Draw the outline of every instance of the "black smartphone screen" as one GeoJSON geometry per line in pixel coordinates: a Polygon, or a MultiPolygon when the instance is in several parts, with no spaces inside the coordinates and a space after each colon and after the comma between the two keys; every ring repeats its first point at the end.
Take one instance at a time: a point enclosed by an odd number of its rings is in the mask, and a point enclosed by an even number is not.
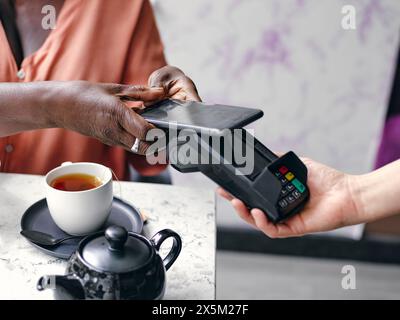
{"type": "Polygon", "coordinates": [[[257,109],[216,104],[215,106],[197,102],[174,100],[171,99],[162,101],[143,110],[141,114],[147,121],[162,129],[168,129],[171,123],[175,124],[178,130],[185,129],[193,129],[197,131],[207,130],[210,131],[220,131],[226,129],[233,129],[240,128],[262,117],[263,113],[261,110],[257,109]]]}

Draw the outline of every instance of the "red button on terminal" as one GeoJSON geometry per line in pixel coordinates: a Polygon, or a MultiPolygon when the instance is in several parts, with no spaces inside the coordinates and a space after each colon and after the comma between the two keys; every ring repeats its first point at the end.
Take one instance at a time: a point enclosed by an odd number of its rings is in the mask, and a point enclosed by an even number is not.
{"type": "Polygon", "coordinates": [[[284,175],[288,172],[288,168],[287,168],[284,166],[283,166],[279,168],[279,172],[283,175],[284,175]]]}

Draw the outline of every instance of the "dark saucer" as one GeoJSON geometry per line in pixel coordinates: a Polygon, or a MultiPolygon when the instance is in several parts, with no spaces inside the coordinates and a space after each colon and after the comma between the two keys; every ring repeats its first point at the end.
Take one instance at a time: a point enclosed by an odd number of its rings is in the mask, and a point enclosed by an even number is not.
{"type": "MultiPolygon", "coordinates": [[[[28,208],[23,215],[21,221],[21,230],[34,230],[50,234],[57,239],[69,236],[55,224],[48,209],[46,199],[42,199],[28,208]]],[[[128,232],[142,233],[143,221],[138,209],[118,198],[114,197],[110,216],[109,217],[105,224],[104,229],[108,226],[113,225],[123,226],[128,232]]],[[[64,242],[57,246],[51,247],[40,245],[30,242],[31,244],[47,254],[58,258],[67,259],[75,252],[82,238],[77,238],[64,242]]]]}

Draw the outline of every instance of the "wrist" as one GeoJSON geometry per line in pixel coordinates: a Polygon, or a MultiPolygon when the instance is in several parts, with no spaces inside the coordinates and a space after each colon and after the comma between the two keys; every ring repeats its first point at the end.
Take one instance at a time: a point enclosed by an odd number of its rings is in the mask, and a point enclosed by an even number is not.
{"type": "Polygon", "coordinates": [[[44,84],[43,92],[41,95],[41,104],[43,107],[44,118],[50,127],[59,128],[70,129],[71,120],[69,116],[72,109],[76,106],[78,94],[82,94],[84,87],[79,90],[81,81],[55,82],[49,82],[44,84]]]}
{"type": "Polygon", "coordinates": [[[53,85],[48,82],[33,82],[21,84],[18,89],[20,93],[18,98],[13,101],[22,108],[18,122],[22,123],[24,130],[44,129],[54,127],[52,116],[50,112],[52,103],[49,98],[52,94],[53,85]]]}
{"type": "Polygon", "coordinates": [[[363,193],[365,182],[363,175],[348,175],[348,186],[350,197],[350,201],[352,205],[352,212],[348,213],[352,220],[350,224],[358,224],[366,221],[366,209],[365,204],[363,200],[363,193]]]}
{"type": "Polygon", "coordinates": [[[59,101],[63,98],[56,82],[42,82],[40,87],[36,89],[39,93],[37,101],[37,107],[40,111],[41,117],[44,127],[51,128],[61,127],[58,115],[61,114],[58,112],[59,108],[59,101]]]}
{"type": "Polygon", "coordinates": [[[369,222],[400,213],[400,206],[399,201],[400,193],[397,184],[397,177],[400,176],[400,159],[379,169],[369,173],[357,176],[355,176],[352,189],[353,197],[357,208],[359,219],[363,222],[369,222]]]}
{"type": "Polygon", "coordinates": [[[376,172],[372,172],[365,174],[352,176],[351,189],[352,198],[356,209],[356,213],[355,216],[357,220],[356,223],[366,223],[385,217],[387,214],[386,206],[380,202],[381,191],[380,184],[382,182],[376,180],[376,172]]]}

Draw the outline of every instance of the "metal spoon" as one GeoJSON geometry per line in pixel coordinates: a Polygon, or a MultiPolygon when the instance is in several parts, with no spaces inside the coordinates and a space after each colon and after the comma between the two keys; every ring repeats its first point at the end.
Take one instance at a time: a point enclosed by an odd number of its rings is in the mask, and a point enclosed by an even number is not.
{"type": "Polygon", "coordinates": [[[66,241],[74,239],[78,239],[82,238],[86,236],[69,236],[64,238],[58,239],[54,238],[52,235],[37,231],[31,230],[23,230],[19,233],[30,241],[37,244],[47,246],[56,246],[66,241]]]}

